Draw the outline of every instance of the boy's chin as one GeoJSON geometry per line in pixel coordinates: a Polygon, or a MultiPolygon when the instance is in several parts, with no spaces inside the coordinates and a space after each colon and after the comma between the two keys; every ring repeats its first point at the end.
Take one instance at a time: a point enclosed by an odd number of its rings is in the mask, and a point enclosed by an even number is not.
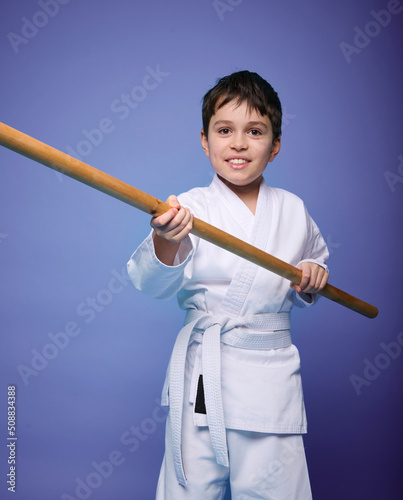
{"type": "Polygon", "coordinates": [[[251,187],[255,187],[260,185],[262,178],[262,174],[257,177],[253,179],[231,179],[224,177],[221,175],[217,173],[218,178],[225,184],[229,187],[239,188],[239,189],[251,187]]]}

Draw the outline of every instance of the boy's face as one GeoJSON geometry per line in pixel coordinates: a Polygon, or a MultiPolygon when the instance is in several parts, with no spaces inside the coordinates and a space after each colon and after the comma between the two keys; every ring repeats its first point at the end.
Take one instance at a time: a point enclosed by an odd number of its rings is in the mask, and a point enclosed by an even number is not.
{"type": "Polygon", "coordinates": [[[268,116],[263,116],[255,110],[249,110],[246,101],[238,106],[236,102],[232,101],[217,110],[210,120],[208,132],[208,139],[202,129],[201,136],[202,146],[214,169],[221,179],[231,188],[256,188],[260,183],[262,175],[268,163],[272,161],[279,152],[281,144],[280,137],[273,142],[273,137],[271,123],[268,116]]]}

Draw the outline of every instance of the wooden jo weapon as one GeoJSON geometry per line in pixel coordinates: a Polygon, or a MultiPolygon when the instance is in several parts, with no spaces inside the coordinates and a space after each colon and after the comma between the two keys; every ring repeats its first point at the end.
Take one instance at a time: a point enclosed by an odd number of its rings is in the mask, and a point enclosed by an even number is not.
{"type": "MultiPolygon", "coordinates": [[[[158,216],[169,210],[170,206],[164,202],[121,181],[91,166],[0,122],[0,145],[5,147],[77,180],[137,208],[153,216],[158,216]]],[[[252,262],[286,279],[297,283],[301,282],[301,271],[297,268],[201,220],[194,217],[192,233],[197,236],[252,262]]],[[[369,318],[375,318],[378,313],[377,308],[331,285],[327,284],[319,294],[369,318]]]]}

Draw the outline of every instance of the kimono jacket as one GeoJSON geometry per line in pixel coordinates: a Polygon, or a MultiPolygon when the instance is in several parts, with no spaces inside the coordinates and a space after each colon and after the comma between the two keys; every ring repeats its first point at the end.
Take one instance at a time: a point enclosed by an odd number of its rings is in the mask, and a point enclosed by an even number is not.
{"type": "MultiPolygon", "coordinates": [[[[158,260],[154,252],[153,231],[134,253],[128,263],[128,274],[134,286],[152,297],[166,299],[176,294],[179,306],[187,311],[185,326],[180,332],[174,348],[163,392],[162,404],[170,404],[174,456],[179,483],[185,484],[180,454],[182,398],[195,405],[194,425],[209,426],[218,464],[228,465],[224,428],[270,433],[305,433],[307,425],[301,384],[299,352],[291,342],[289,330],[289,314],[293,306],[312,305],[316,300],[315,296],[294,293],[287,280],[277,275],[191,234],[181,243],[173,266],[166,266],[158,260]],[[189,344],[197,343],[190,394],[183,394],[184,365],[189,344]],[[203,380],[206,412],[197,410],[195,402],[203,380]]],[[[317,226],[308,213],[301,199],[285,190],[269,187],[262,178],[255,215],[216,175],[209,187],[192,189],[178,197],[180,204],[188,208],[197,217],[295,266],[304,261],[314,262],[326,268],[328,250],[317,226]]]]}

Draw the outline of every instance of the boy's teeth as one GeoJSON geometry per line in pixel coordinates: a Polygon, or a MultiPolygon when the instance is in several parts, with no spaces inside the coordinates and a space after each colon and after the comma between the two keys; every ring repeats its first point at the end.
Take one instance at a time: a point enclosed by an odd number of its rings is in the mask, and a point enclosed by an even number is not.
{"type": "Polygon", "coordinates": [[[233,159],[229,160],[231,163],[236,164],[242,164],[247,162],[246,160],[242,159],[233,159]]]}

